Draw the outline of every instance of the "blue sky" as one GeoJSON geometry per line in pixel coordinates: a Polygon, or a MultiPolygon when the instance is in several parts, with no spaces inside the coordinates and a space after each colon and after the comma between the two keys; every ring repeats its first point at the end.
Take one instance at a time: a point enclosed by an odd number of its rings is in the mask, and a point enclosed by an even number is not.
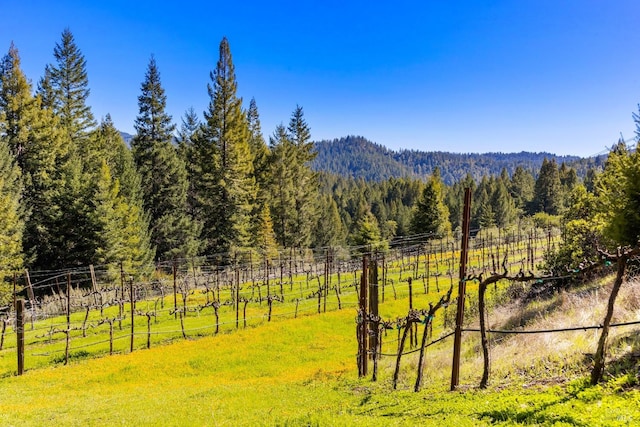
{"type": "Polygon", "coordinates": [[[539,151],[587,156],[599,153],[617,141],[621,131],[626,139],[635,136],[631,114],[640,104],[640,35],[637,30],[640,2],[629,0],[391,1],[235,1],[139,1],[3,0],[0,51],[6,53],[12,40],[20,52],[24,71],[35,86],[47,63],[53,62],[53,49],[68,26],[86,59],[91,92],[89,103],[98,119],[109,112],[118,128],[132,134],[138,96],[150,56],[155,55],[167,96],[167,109],[177,124],[191,105],[200,113],[207,108],[209,73],[215,66],[221,37],[228,37],[236,69],[239,95],[247,102],[255,96],[266,138],[281,123],[286,123],[297,104],[303,106],[314,140],[360,135],[393,149],[407,148],[429,151],[474,152],[499,152],[539,151]]]}

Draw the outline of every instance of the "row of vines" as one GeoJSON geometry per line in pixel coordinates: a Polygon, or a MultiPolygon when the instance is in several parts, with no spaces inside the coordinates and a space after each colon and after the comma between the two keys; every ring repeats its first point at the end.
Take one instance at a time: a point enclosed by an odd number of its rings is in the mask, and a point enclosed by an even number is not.
{"type": "MultiPolygon", "coordinates": [[[[21,272],[13,277],[14,303],[4,308],[0,316],[0,375],[11,375],[18,371],[17,320],[15,308],[20,300],[25,300],[23,313],[24,369],[31,369],[81,358],[128,352],[177,339],[228,333],[241,328],[254,327],[276,319],[291,318],[347,308],[357,311],[362,275],[362,257],[365,253],[378,264],[379,301],[408,299],[408,309],[413,311],[413,296],[419,293],[445,299],[437,307],[446,310],[454,283],[459,281],[457,269],[460,255],[459,239],[419,235],[392,241],[388,251],[371,253],[367,247],[327,248],[317,252],[292,250],[281,251],[276,258],[261,258],[253,254],[229,254],[156,264],[150,279],[140,280],[138,271],[130,271],[122,266],[90,266],[62,271],[21,272]]],[[[496,261],[504,259],[504,266],[514,272],[535,270],[545,250],[549,250],[559,236],[553,230],[496,230],[475,235],[470,242],[469,271],[497,271],[496,261]]],[[[398,316],[395,327],[400,331],[405,318],[398,316]]]]}

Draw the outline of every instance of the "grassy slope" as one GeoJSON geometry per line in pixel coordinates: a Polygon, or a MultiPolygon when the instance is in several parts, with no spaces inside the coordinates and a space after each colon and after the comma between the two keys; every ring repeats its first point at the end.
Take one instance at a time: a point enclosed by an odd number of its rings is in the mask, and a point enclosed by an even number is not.
{"type": "MultiPolygon", "coordinates": [[[[286,425],[448,425],[467,426],[501,424],[590,425],[634,425],[640,421],[640,393],[634,389],[624,391],[613,382],[603,387],[588,387],[579,378],[568,385],[543,388],[513,386],[480,391],[470,387],[463,392],[447,393],[448,382],[427,378],[427,388],[418,394],[409,391],[414,374],[412,370],[406,371],[400,391],[392,391],[389,383],[392,361],[385,361],[379,384],[357,379],[355,364],[355,329],[353,308],[321,315],[280,321],[230,334],[179,342],[129,354],[78,361],[71,365],[32,370],[22,377],[10,377],[0,380],[0,425],[286,425]]],[[[462,377],[465,384],[477,384],[477,372],[462,377]]],[[[447,378],[446,372],[435,377],[447,378]]]]}

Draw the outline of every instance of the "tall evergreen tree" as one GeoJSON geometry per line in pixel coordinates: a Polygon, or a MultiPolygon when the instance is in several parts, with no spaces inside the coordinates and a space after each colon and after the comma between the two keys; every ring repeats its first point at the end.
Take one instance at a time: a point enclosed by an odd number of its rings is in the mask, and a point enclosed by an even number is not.
{"type": "MultiPolygon", "coordinates": [[[[253,161],[253,176],[255,180],[256,188],[256,195],[252,212],[251,213],[251,222],[257,224],[264,224],[265,212],[269,213],[269,223],[271,228],[270,232],[273,233],[273,225],[268,204],[269,192],[269,150],[265,142],[261,129],[260,119],[256,102],[253,97],[246,112],[249,135],[249,147],[253,161]]],[[[262,233],[256,233],[254,232],[252,236],[251,245],[257,247],[261,247],[264,240],[262,233]]]]}
{"type": "Polygon", "coordinates": [[[451,230],[451,225],[449,221],[449,213],[444,201],[443,184],[441,180],[439,168],[436,167],[433,173],[428,180],[423,192],[422,197],[418,202],[413,216],[411,229],[415,233],[432,233],[440,236],[444,236],[449,234],[451,230]]]}
{"type": "Polygon", "coordinates": [[[135,161],[142,178],[144,208],[150,217],[151,240],[156,249],[156,254],[159,259],[191,257],[197,253],[199,244],[197,238],[199,229],[187,214],[188,177],[184,161],[180,159],[172,141],[175,126],[171,123],[171,117],[165,112],[166,97],[160,81],[160,76],[154,56],[150,60],[144,81],[141,86],[141,94],[138,98],[139,112],[134,125],[137,132],[131,144],[135,161]]]}
{"type": "Polygon", "coordinates": [[[45,102],[45,106],[50,106],[60,118],[60,124],[70,141],[77,146],[81,146],[85,142],[90,130],[94,128],[96,124],[90,108],[87,103],[90,92],[88,85],[88,77],[86,69],[86,59],[76,44],[74,37],[68,28],[62,32],[61,42],[56,44],[54,50],[55,64],[48,65],[45,69],[45,74],[39,86],[41,96],[45,102]]]}
{"type": "Polygon", "coordinates": [[[270,139],[270,157],[271,195],[271,211],[274,223],[274,229],[279,246],[287,248],[294,246],[294,241],[295,219],[294,215],[295,207],[295,184],[293,172],[290,166],[294,151],[294,147],[283,125],[279,125],[270,139]]]}
{"type": "Polygon", "coordinates": [[[194,184],[197,174],[199,164],[197,159],[197,153],[195,149],[196,143],[200,137],[201,125],[200,120],[194,108],[190,107],[185,113],[182,119],[182,123],[176,139],[178,144],[177,148],[179,156],[184,162],[186,167],[188,180],[187,211],[190,217],[195,221],[196,215],[195,205],[197,205],[196,198],[196,192],[194,184]]]}
{"type": "Polygon", "coordinates": [[[313,245],[316,247],[323,247],[336,246],[345,243],[345,230],[341,220],[335,200],[329,195],[322,196],[322,206],[324,206],[319,216],[317,225],[314,231],[314,238],[313,245]]]}
{"type": "Polygon", "coordinates": [[[3,132],[4,112],[0,109],[0,306],[7,304],[11,293],[5,281],[10,272],[14,272],[23,267],[24,257],[22,242],[24,227],[24,213],[20,205],[22,193],[22,183],[19,168],[10,152],[6,137],[3,132]]]}
{"type": "Polygon", "coordinates": [[[30,84],[21,69],[18,51],[12,43],[9,50],[0,63],[0,133],[21,170],[24,184],[24,192],[23,203],[28,211],[23,241],[23,246],[27,255],[26,264],[30,267],[51,267],[50,262],[54,249],[55,222],[60,213],[61,208],[56,199],[61,183],[61,165],[67,154],[68,145],[64,144],[57,118],[52,115],[51,111],[41,109],[40,98],[32,96],[30,84]]]}
{"type": "Polygon", "coordinates": [[[510,193],[515,202],[516,207],[521,213],[525,213],[529,208],[534,196],[535,178],[531,173],[520,166],[517,166],[511,178],[511,182],[509,187],[510,193]]]}
{"type": "Polygon", "coordinates": [[[559,215],[562,209],[562,191],[559,172],[557,164],[554,159],[550,161],[545,158],[542,165],[537,179],[535,184],[534,191],[533,205],[536,212],[544,212],[553,215],[559,215]]]}
{"type": "Polygon", "coordinates": [[[494,191],[494,180],[486,176],[483,176],[475,191],[473,196],[472,211],[471,226],[474,228],[488,228],[496,225],[496,220],[494,210],[492,204],[492,195],[494,191]]]}
{"type": "Polygon", "coordinates": [[[294,240],[292,244],[296,247],[308,247],[311,242],[313,230],[318,217],[318,203],[319,189],[317,175],[311,168],[311,163],[317,154],[314,150],[309,127],[305,119],[302,107],[297,106],[292,114],[288,128],[289,136],[294,146],[294,155],[290,162],[293,168],[295,211],[295,227],[293,231],[294,240]]]}
{"type": "Polygon", "coordinates": [[[495,220],[496,226],[503,228],[513,223],[517,217],[517,210],[513,198],[511,197],[505,184],[504,177],[496,181],[494,190],[491,196],[491,205],[495,220]]]}
{"type": "Polygon", "coordinates": [[[266,190],[268,178],[268,162],[269,150],[262,133],[258,109],[255,99],[252,97],[247,112],[247,118],[249,134],[249,145],[253,161],[254,176],[258,187],[258,192],[261,193],[258,198],[266,197],[266,190]]]}
{"type": "Polygon", "coordinates": [[[462,226],[462,219],[464,207],[464,194],[466,188],[470,188],[473,194],[476,188],[476,184],[471,174],[467,173],[464,179],[456,183],[445,192],[445,202],[449,212],[449,220],[454,230],[462,226]]]}
{"type": "Polygon", "coordinates": [[[93,219],[98,245],[96,251],[97,262],[109,262],[120,261],[128,271],[145,275],[152,263],[155,252],[151,247],[151,238],[149,232],[149,222],[143,208],[143,194],[140,177],[135,166],[132,154],[126,145],[120,133],[113,124],[108,114],[93,134],[92,140],[94,145],[91,151],[98,154],[94,157],[99,163],[93,166],[100,172],[96,182],[93,200],[95,208],[93,219]],[[121,233],[114,234],[108,230],[116,222],[121,233]],[[118,254],[118,260],[104,254],[118,254]],[[114,235],[120,239],[112,244],[114,235]],[[103,217],[112,219],[105,223],[103,217]],[[111,182],[106,178],[111,175],[111,182]],[[99,213],[101,209],[107,213],[99,213]],[[102,236],[104,230],[106,235],[102,236]]]}
{"type": "Polygon", "coordinates": [[[84,160],[95,157],[90,148],[91,144],[90,135],[96,124],[87,102],[90,93],[85,59],[69,29],[65,29],[62,34],[61,41],[54,46],[54,63],[45,67],[45,75],[39,85],[39,93],[45,110],[53,112],[59,119],[62,132],[64,136],[63,142],[67,145],[66,156],[60,167],[61,181],[56,193],[54,203],[60,210],[53,223],[51,249],[48,267],[87,264],[95,257],[92,251],[96,244],[91,238],[92,221],[89,207],[92,203],[92,199],[99,174],[84,160]]]}
{"type": "Polygon", "coordinates": [[[233,250],[243,250],[250,247],[251,237],[250,230],[251,214],[256,195],[256,186],[253,174],[253,161],[249,144],[249,134],[246,116],[242,109],[242,99],[237,96],[237,85],[234,67],[228,40],[224,37],[220,44],[219,57],[216,68],[210,75],[212,81],[208,86],[210,101],[208,110],[204,112],[205,122],[202,127],[202,132],[195,147],[197,166],[193,177],[194,181],[196,215],[204,225],[202,235],[206,253],[225,252],[233,250]]]}

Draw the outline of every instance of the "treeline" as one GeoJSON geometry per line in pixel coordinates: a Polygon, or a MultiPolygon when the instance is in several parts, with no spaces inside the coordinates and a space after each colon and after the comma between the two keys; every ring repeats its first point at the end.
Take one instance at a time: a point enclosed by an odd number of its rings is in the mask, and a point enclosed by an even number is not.
{"type": "Polygon", "coordinates": [[[540,168],[544,159],[554,160],[559,164],[565,163],[575,169],[579,177],[584,178],[588,170],[602,168],[606,155],[584,158],[574,156],[558,156],[547,153],[524,152],[516,153],[458,153],[405,150],[394,151],[359,136],[348,136],[339,139],[319,141],[315,144],[318,155],[312,165],[315,170],[348,177],[362,178],[368,181],[382,181],[390,178],[413,177],[422,178],[431,174],[435,167],[439,167],[443,182],[447,185],[452,185],[469,175],[478,182],[485,176],[499,175],[504,168],[510,176],[519,167],[535,174],[540,168]]]}
{"type": "Polygon", "coordinates": [[[0,268],[5,275],[25,267],[32,269],[58,269],[81,265],[122,263],[127,271],[143,271],[155,261],[206,255],[255,252],[260,256],[273,256],[279,248],[312,246],[319,217],[319,191],[317,175],[308,167],[314,156],[310,130],[301,107],[295,106],[287,127],[278,125],[267,143],[262,133],[256,101],[252,99],[247,107],[238,95],[234,66],[227,38],[221,40],[218,60],[208,84],[209,104],[201,116],[191,107],[182,118],[179,129],[166,112],[166,96],[155,59],[151,56],[138,96],[139,112],[134,122],[135,134],[128,148],[108,115],[97,123],[87,102],[89,89],[85,58],[67,28],[53,50],[53,59],[34,88],[21,69],[19,50],[12,44],[0,63],[0,268]]]}
{"type": "Polygon", "coordinates": [[[535,174],[522,167],[517,167],[511,176],[505,168],[498,176],[483,176],[478,182],[469,174],[463,179],[450,186],[445,185],[438,166],[426,181],[412,177],[398,178],[370,182],[364,179],[346,178],[329,174],[320,174],[321,190],[326,200],[325,204],[336,210],[345,231],[337,234],[344,237],[341,241],[325,242],[333,244],[363,244],[376,238],[385,239],[412,234],[429,233],[444,235],[461,227],[464,188],[471,188],[473,197],[471,228],[476,229],[494,227],[507,227],[523,220],[535,221],[541,226],[556,225],[560,215],[570,207],[570,196],[578,184],[592,188],[596,170],[591,168],[584,181],[579,179],[575,170],[564,163],[558,165],[555,160],[544,159],[540,168],[535,174]]]}

